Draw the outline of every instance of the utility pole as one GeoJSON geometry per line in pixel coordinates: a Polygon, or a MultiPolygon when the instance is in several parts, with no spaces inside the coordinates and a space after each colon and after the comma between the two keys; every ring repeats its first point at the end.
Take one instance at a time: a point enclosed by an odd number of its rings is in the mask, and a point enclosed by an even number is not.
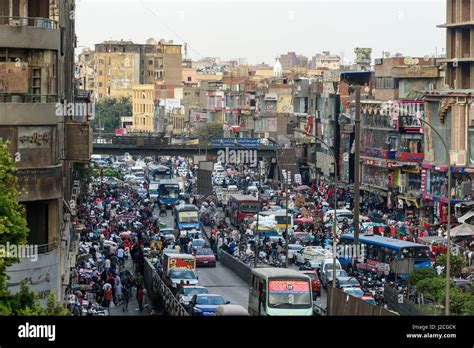
{"type": "MultiPolygon", "coordinates": [[[[355,139],[354,170],[354,217],[353,221],[354,225],[354,244],[357,248],[359,241],[359,234],[360,198],[360,125],[361,121],[360,116],[360,86],[355,86],[355,130],[354,128],[355,135],[355,139]]],[[[353,264],[355,264],[355,259],[353,256],[353,264]]]]}

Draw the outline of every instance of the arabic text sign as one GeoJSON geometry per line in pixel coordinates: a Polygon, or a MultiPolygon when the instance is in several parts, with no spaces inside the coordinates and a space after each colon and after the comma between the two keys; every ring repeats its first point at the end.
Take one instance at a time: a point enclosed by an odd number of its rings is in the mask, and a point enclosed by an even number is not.
{"type": "Polygon", "coordinates": [[[300,293],[309,292],[309,282],[305,281],[280,280],[271,280],[269,283],[269,291],[279,293],[300,293]]]}
{"type": "Polygon", "coordinates": [[[258,138],[224,138],[220,139],[214,139],[212,142],[212,146],[216,148],[258,148],[260,143],[258,138]]]}

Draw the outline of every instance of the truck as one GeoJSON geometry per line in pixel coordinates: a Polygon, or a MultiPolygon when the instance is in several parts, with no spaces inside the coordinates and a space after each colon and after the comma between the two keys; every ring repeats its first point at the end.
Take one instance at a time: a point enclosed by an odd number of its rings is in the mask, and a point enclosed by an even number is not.
{"type": "Polygon", "coordinates": [[[198,279],[195,272],[196,266],[196,261],[194,256],[189,254],[173,254],[165,252],[163,262],[163,272],[162,276],[164,281],[174,294],[179,290],[179,284],[190,285],[198,285],[198,279]]]}

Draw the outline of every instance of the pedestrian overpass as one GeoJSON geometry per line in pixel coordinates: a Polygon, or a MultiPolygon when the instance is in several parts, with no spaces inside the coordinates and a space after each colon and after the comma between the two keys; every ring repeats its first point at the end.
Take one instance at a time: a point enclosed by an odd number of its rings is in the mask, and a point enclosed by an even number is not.
{"type": "MultiPolygon", "coordinates": [[[[128,152],[130,155],[151,156],[187,156],[191,157],[195,155],[203,155],[207,154],[212,156],[216,156],[219,150],[224,149],[221,147],[214,147],[209,144],[194,144],[190,145],[182,144],[170,144],[170,138],[148,135],[132,135],[94,134],[93,143],[93,153],[97,154],[121,156],[128,152]]],[[[272,158],[276,156],[277,147],[273,145],[262,145],[257,148],[251,148],[257,150],[257,154],[258,158],[268,157],[272,158]]]]}

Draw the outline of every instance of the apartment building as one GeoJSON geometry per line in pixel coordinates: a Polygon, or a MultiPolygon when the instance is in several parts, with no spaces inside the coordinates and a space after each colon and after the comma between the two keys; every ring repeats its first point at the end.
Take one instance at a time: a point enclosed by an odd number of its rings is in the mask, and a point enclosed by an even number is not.
{"type": "Polygon", "coordinates": [[[71,216],[75,214],[73,206],[79,189],[76,180],[76,163],[90,160],[91,142],[91,133],[88,114],[66,114],[61,112],[61,106],[79,101],[88,103],[88,96],[78,92],[73,84],[74,70],[75,26],[70,14],[75,8],[74,0],[19,0],[17,1],[0,1],[0,136],[5,140],[11,140],[10,148],[17,160],[20,193],[18,199],[25,207],[27,224],[29,228],[28,243],[38,245],[39,256],[36,262],[25,258],[7,270],[9,276],[8,285],[11,292],[19,291],[21,281],[26,280],[29,287],[39,293],[40,299],[45,300],[51,292],[61,300],[69,280],[70,267],[74,265],[77,239],[77,234],[71,232],[71,216]]]}

